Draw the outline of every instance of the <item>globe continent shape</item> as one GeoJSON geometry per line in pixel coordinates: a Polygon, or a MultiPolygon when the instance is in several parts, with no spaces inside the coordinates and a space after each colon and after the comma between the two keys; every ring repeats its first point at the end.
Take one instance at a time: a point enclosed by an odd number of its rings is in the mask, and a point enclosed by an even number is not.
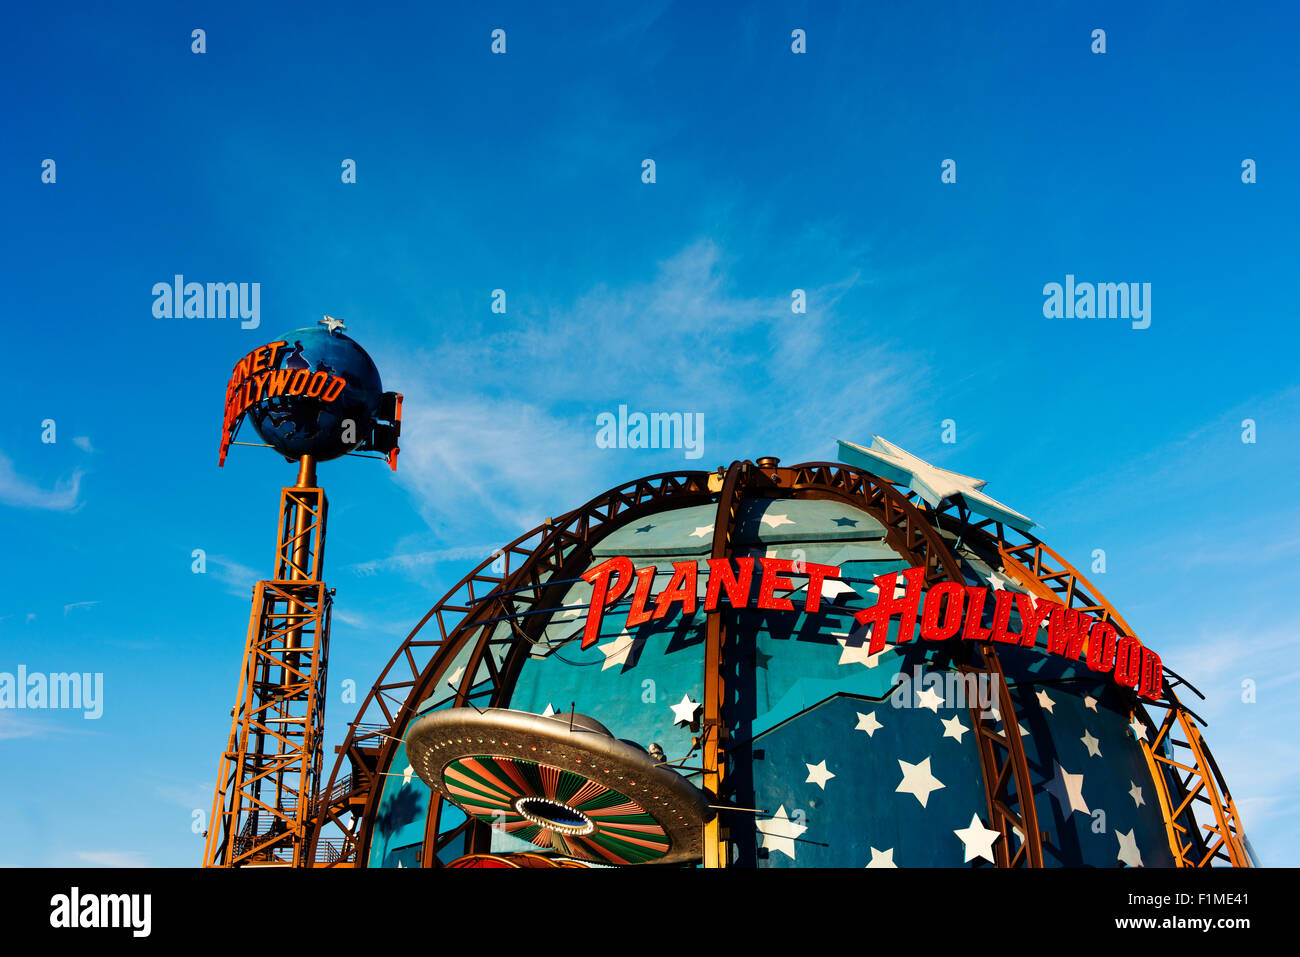
{"type": "Polygon", "coordinates": [[[348,336],[322,327],[296,330],[280,337],[287,344],[280,351],[273,369],[307,369],[313,372],[322,371],[345,378],[346,386],[335,400],[328,403],[303,395],[268,398],[254,404],[249,411],[249,418],[264,441],[291,460],[308,454],[321,461],[337,458],[354,449],[369,438],[382,396],[382,383],[376,366],[364,349],[348,336]],[[352,442],[346,442],[344,422],[352,420],[352,442]]]}

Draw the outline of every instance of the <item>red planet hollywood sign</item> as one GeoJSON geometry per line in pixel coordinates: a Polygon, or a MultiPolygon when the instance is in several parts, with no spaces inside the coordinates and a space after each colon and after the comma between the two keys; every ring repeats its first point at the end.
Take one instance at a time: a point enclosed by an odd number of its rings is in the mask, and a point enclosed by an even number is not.
{"type": "Polygon", "coordinates": [[[314,372],[306,368],[275,368],[280,351],[288,344],[285,340],[278,340],[252,350],[236,364],[227,385],[224,407],[222,438],[218,463],[222,466],[238,421],[253,404],[270,398],[301,396],[318,399],[323,403],[331,403],[341,395],[348,383],[343,376],[323,371],[314,372]]]}
{"type": "MultiPolygon", "coordinates": [[[[870,627],[869,655],[883,651],[891,619],[898,617],[896,645],[912,641],[919,627],[920,640],[937,642],[957,638],[1033,647],[1044,621],[1048,627],[1047,652],[1074,661],[1082,660],[1097,674],[1112,674],[1115,682],[1153,700],[1160,699],[1163,675],[1161,658],[1134,637],[1121,636],[1115,626],[1048,598],[949,581],[924,588],[925,568],[903,570],[904,594],[897,596],[899,573],[893,572],[873,578],[881,599],[853,615],[858,624],[870,627]],[[980,625],[992,591],[992,627],[980,625]],[[1009,629],[1013,606],[1019,613],[1022,631],[1009,629]]],[[[694,561],[674,562],[672,579],[656,598],[650,595],[657,571],[655,565],[636,569],[629,558],[618,555],[588,570],[582,577],[593,586],[581,646],[585,649],[596,642],[605,609],[621,599],[636,579],[627,618],[628,629],[665,617],[677,602],[683,615],[697,612],[699,564],[694,561]]],[[[785,574],[802,572],[808,577],[803,612],[821,615],[822,584],[840,578],[840,567],[772,558],[707,559],[707,584],[702,611],[715,612],[724,591],[732,609],[752,608],[792,612],[795,603],[775,592],[793,590],[795,585],[785,574]]]]}

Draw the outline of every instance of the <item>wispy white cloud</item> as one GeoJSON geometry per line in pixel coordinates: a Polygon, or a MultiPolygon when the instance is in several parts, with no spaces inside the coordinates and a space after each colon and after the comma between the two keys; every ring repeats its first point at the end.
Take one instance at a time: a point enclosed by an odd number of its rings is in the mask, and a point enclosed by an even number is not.
{"type": "Polygon", "coordinates": [[[94,451],[90,438],[86,436],[75,436],[72,440],[75,445],[82,450],[88,453],[93,453],[94,451]]]}
{"type": "Polygon", "coordinates": [[[70,610],[81,608],[89,607],[102,603],[98,600],[92,600],[90,601],[83,601],[70,603],[63,606],[63,613],[66,618],[70,610]]]}
{"type": "Polygon", "coordinates": [[[359,575],[372,576],[381,571],[399,570],[405,572],[414,572],[442,562],[454,562],[461,563],[471,560],[481,561],[492,554],[498,545],[461,546],[412,552],[400,552],[385,558],[351,564],[348,569],[359,575]]]}
{"type": "Polygon", "coordinates": [[[138,852],[132,851],[81,851],[76,854],[77,859],[85,866],[108,868],[141,868],[150,866],[148,860],[138,852]]]}
{"type": "Polygon", "coordinates": [[[74,471],[70,478],[56,482],[53,489],[46,489],[18,474],[9,458],[0,452],[0,504],[23,508],[30,508],[57,511],[69,511],[79,507],[82,470],[74,471]]]}
{"type": "Polygon", "coordinates": [[[249,596],[255,583],[264,577],[256,571],[245,565],[219,555],[212,555],[207,557],[207,563],[211,567],[213,576],[227,586],[230,593],[245,598],[249,596]]]}
{"type": "Polygon", "coordinates": [[[71,728],[27,715],[19,715],[9,709],[0,709],[0,740],[26,738],[43,738],[60,734],[94,733],[91,729],[79,728],[71,728]]]}
{"type": "Polygon", "coordinates": [[[758,297],[735,294],[724,252],[712,241],[700,239],[658,265],[654,277],[615,288],[597,282],[572,302],[535,309],[516,300],[509,319],[498,328],[465,329],[436,343],[429,355],[380,357],[388,379],[401,383],[406,396],[400,480],[419,496],[426,521],[438,532],[469,534],[485,522],[521,530],[574,507],[614,485],[652,471],[708,469],[734,458],[776,453],[787,461],[834,457],[833,437],[909,428],[932,416],[916,386],[927,373],[922,359],[887,344],[888,321],[844,314],[841,299],[862,279],[857,271],[808,292],[809,313],[793,315],[789,292],[758,297]],[[595,443],[595,416],[625,403],[632,409],[701,412],[705,417],[704,458],[688,461],[682,454],[599,449],[595,443]]]}
{"type": "Polygon", "coordinates": [[[156,794],[169,804],[189,810],[208,810],[212,801],[212,785],[207,782],[189,782],[184,784],[169,783],[159,784],[155,789],[156,794]]]}
{"type": "Polygon", "coordinates": [[[1180,694],[1186,705],[1209,722],[1203,732],[1236,802],[1247,834],[1268,865],[1300,864],[1300,853],[1294,845],[1295,822],[1300,814],[1300,745],[1293,734],[1300,671],[1295,665],[1295,651],[1300,638],[1300,619],[1280,622],[1243,621],[1233,628],[1222,628],[1222,621],[1198,634],[1178,649],[1177,671],[1188,678],[1206,698],[1202,700],[1188,690],[1180,694]]]}

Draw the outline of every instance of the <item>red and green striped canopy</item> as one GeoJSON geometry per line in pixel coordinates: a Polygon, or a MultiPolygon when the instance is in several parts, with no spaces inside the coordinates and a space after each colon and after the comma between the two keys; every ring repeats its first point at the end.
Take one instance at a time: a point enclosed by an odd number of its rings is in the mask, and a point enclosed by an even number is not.
{"type": "Polygon", "coordinates": [[[646,863],[667,854],[672,843],[664,828],[636,801],[604,785],[572,771],[512,757],[478,755],[455,759],[443,769],[443,782],[449,797],[468,813],[515,836],[569,856],[621,864],[646,863]]]}

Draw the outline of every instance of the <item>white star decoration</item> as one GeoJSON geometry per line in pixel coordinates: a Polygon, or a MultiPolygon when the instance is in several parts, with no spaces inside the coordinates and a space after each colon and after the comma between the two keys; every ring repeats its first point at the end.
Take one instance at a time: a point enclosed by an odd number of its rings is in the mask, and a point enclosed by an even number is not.
{"type": "Polygon", "coordinates": [[[973,814],[970,825],[966,828],[953,831],[962,840],[965,852],[964,857],[964,862],[969,862],[977,856],[987,860],[991,863],[996,863],[992,849],[993,843],[1001,836],[1000,832],[984,827],[978,816],[973,814]]]}
{"type": "MultiPolygon", "coordinates": [[[[833,602],[841,594],[856,594],[853,588],[841,581],[832,579],[825,579],[821,582],[820,591],[821,599],[833,602]]],[[[805,581],[795,591],[807,589],[809,582],[805,581]]]]}
{"type": "Polygon", "coordinates": [[[919,707],[928,708],[937,715],[938,706],[943,703],[942,697],[931,687],[927,687],[917,695],[917,703],[919,707]]]}
{"type": "Polygon", "coordinates": [[[1085,703],[1085,707],[1096,712],[1097,710],[1096,706],[1099,701],[1091,696],[1085,696],[1084,703],[1085,703]]]}
{"type": "MultiPolygon", "coordinates": [[[[895,582],[894,593],[892,597],[896,600],[905,597],[906,593],[906,586],[900,576],[895,582]]],[[[880,592],[878,585],[873,584],[866,589],[867,592],[879,596],[880,592]]]]}
{"type": "Polygon", "coordinates": [[[896,789],[896,793],[908,793],[914,795],[923,808],[927,806],[928,797],[931,792],[946,787],[931,772],[930,763],[931,759],[928,755],[921,763],[911,764],[900,759],[898,762],[903,773],[903,779],[896,789]]]}
{"type": "Polygon", "coordinates": [[[1039,690],[1036,694],[1038,702],[1042,708],[1050,713],[1054,713],[1054,700],[1049,697],[1045,691],[1039,690]]]}
{"type": "Polygon", "coordinates": [[[1146,741],[1147,729],[1146,725],[1139,721],[1134,717],[1131,722],[1130,725],[1135,740],[1139,740],[1146,741]]]}
{"type": "Polygon", "coordinates": [[[696,527],[689,537],[700,537],[702,538],[712,533],[714,528],[713,523],[705,526],[696,527]]]}
{"type": "Polygon", "coordinates": [[[674,724],[690,724],[694,719],[695,712],[700,708],[700,703],[691,701],[688,694],[685,694],[681,702],[675,705],[670,706],[674,716],[674,724]]]}
{"type": "Polygon", "coordinates": [[[1086,814],[1091,813],[1082,794],[1084,779],[1083,773],[1073,774],[1066,771],[1059,763],[1055,762],[1056,773],[1052,780],[1047,786],[1047,790],[1056,797],[1068,818],[1074,811],[1080,811],[1086,814]]]}
{"type": "Polygon", "coordinates": [[[796,523],[788,519],[786,514],[777,515],[773,514],[766,514],[761,517],[761,522],[772,528],[776,528],[788,524],[792,525],[796,523]]]}
{"type": "Polygon", "coordinates": [[[1131,780],[1130,782],[1132,786],[1129,792],[1128,792],[1135,802],[1135,806],[1141,806],[1145,803],[1141,787],[1131,780]]]}
{"type": "Polygon", "coordinates": [[[1080,739],[1087,749],[1090,756],[1097,757],[1102,756],[1098,746],[1100,740],[1092,736],[1089,730],[1085,729],[1085,735],[1080,739]]]}
{"type": "Polygon", "coordinates": [[[409,785],[414,771],[413,766],[408,764],[402,773],[403,781],[402,787],[409,785]]]}
{"type": "Polygon", "coordinates": [[[873,655],[869,655],[869,642],[864,640],[861,645],[853,646],[849,644],[847,638],[838,638],[837,641],[843,649],[841,656],[838,662],[841,666],[849,664],[858,663],[870,668],[876,668],[878,660],[883,651],[873,655]]]}
{"type": "Polygon", "coordinates": [[[448,679],[446,683],[448,686],[454,690],[458,690],[459,683],[464,675],[465,668],[462,666],[455,671],[448,679]]]}
{"type": "MultiPolygon", "coordinates": [[[[1022,738],[1030,736],[1030,732],[1021,724],[1017,721],[1017,728],[1022,738]]],[[[998,733],[1005,737],[1005,728],[998,730],[998,733]]]]}
{"type": "Polygon", "coordinates": [[[601,670],[606,670],[617,665],[626,665],[630,653],[641,641],[624,632],[611,641],[597,647],[606,657],[601,670]]]}
{"type": "Polygon", "coordinates": [[[809,774],[805,783],[815,783],[823,790],[825,790],[825,785],[828,780],[836,776],[833,772],[829,772],[826,765],[826,761],[824,758],[818,765],[806,764],[809,774]]]}
{"type": "Polygon", "coordinates": [[[907,485],[933,507],[944,499],[960,494],[972,510],[991,517],[998,517],[1026,532],[1034,523],[1024,516],[980,491],[987,483],[983,480],[936,467],[878,436],[873,436],[870,449],[851,443],[841,443],[864,457],[891,466],[905,474],[907,485]]]}
{"type": "Polygon", "coordinates": [[[893,848],[887,849],[883,851],[878,850],[870,846],[871,860],[866,866],[868,868],[897,868],[897,864],[893,862],[893,848]]]}
{"type": "Polygon", "coordinates": [[[546,708],[542,714],[542,716],[551,716],[555,714],[555,710],[552,704],[548,702],[546,708]]]}
{"type": "Polygon", "coordinates": [[[874,737],[874,731],[884,726],[876,719],[876,714],[874,711],[868,714],[857,713],[858,723],[854,730],[861,730],[866,732],[869,737],[874,737]]]}
{"type": "Polygon", "coordinates": [[[941,719],[945,729],[944,738],[951,737],[961,743],[963,734],[970,730],[961,723],[959,716],[955,715],[950,719],[941,719]]]}
{"type": "Polygon", "coordinates": [[[1134,831],[1131,827],[1127,834],[1117,831],[1115,832],[1119,843],[1118,859],[1130,867],[1142,867],[1143,863],[1135,838],[1134,831]]]}
{"type": "Polygon", "coordinates": [[[990,587],[995,591],[1006,590],[1008,581],[995,572],[990,571],[987,577],[987,581],[990,587]]]}
{"type": "Polygon", "coordinates": [[[783,804],[771,819],[756,822],[757,830],[764,835],[762,846],[770,851],[779,851],[785,854],[791,859],[795,860],[795,840],[807,829],[805,825],[794,822],[788,817],[783,804]]]}

